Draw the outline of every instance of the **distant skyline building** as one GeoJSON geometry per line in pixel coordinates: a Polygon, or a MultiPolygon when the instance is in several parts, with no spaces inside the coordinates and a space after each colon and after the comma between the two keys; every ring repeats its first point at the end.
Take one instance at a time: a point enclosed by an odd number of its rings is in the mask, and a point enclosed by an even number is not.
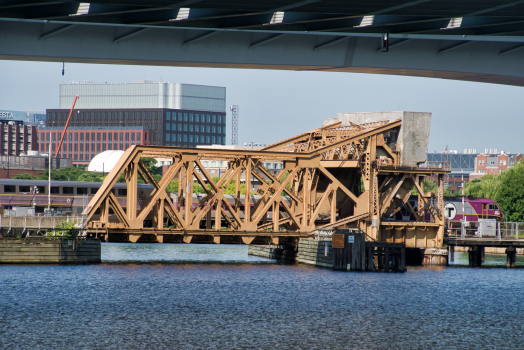
{"type": "Polygon", "coordinates": [[[498,175],[504,171],[514,166],[516,162],[520,161],[524,156],[521,154],[508,154],[501,152],[502,153],[497,155],[489,154],[480,154],[476,157],[475,162],[475,171],[470,174],[470,179],[480,178],[486,175],[498,175]]]}
{"type": "Polygon", "coordinates": [[[0,154],[8,156],[18,156],[30,153],[32,151],[38,151],[38,130],[36,126],[32,125],[25,125],[24,122],[17,120],[12,120],[0,119],[0,134],[2,137],[2,142],[0,142],[0,154]]]}
{"type": "Polygon", "coordinates": [[[87,165],[94,156],[106,150],[124,150],[133,144],[166,146],[193,147],[200,145],[225,144],[226,124],[226,88],[222,87],[146,81],[140,81],[131,83],[111,84],[76,83],[60,84],[60,108],[46,110],[47,128],[40,131],[42,143],[41,149],[47,149],[51,139],[52,149],[56,149],[63,129],[67,120],[75,95],[79,96],[72,115],[66,137],[68,144],[61,152],[64,157],[72,157],[75,165],[87,165]]]}
{"type": "Polygon", "coordinates": [[[0,109],[0,119],[4,120],[21,121],[25,123],[25,125],[37,125],[45,123],[46,116],[45,111],[20,111],[8,110],[0,109]]]}

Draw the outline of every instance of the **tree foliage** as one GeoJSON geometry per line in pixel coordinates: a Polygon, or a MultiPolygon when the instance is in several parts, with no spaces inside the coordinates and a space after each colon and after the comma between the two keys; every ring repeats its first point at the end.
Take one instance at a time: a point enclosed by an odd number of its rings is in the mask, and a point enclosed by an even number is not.
{"type": "Polygon", "coordinates": [[[32,180],[36,180],[39,178],[36,176],[32,175],[28,173],[21,173],[13,176],[12,179],[17,179],[32,180]]]}
{"type": "Polygon", "coordinates": [[[494,199],[500,206],[504,214],[507,221],[514,222],[524,222],[524,162],[517,162],[515,166],[505,171],[501,174],[497,176],[499,183],[496,189],[496,194],[494,195],[494,199]]]}
{"type": "Polygon", "coordinates": [[[67,238],[71,238],[76,236],[75,227],[75,222],[73,221],[67,222],[69,221],[63,220],[61,223],[56,225],[54,233],[57,236],[61,236],[67,238]]]}
{"type": "Polygon", "coordinates": [[[494,200],[501,182],[501,176],[491,175],[485,175],[479,179],[475,179],[469,182],[465,183],[465,196],[470,197],[488,198],[494,200]]]}

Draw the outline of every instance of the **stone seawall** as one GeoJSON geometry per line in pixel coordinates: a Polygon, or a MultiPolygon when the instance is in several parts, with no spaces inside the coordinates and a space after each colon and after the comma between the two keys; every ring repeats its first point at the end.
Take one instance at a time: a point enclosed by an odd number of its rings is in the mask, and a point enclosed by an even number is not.
{"type": "Polygon", "coordinates": [[[0,238],[0,263],[101,263],[101,244],[100,240],[43,238],[39,237],[29,238],[0,238]]]}
{"type": "Polygon", "coordinates": [[[298,246],[298,253],[297,262],[312,265],[333,268],[333,257],[332,242],[328,241],[309,239],[300,239],[298,246]]]}
{"type": "Polygon", "coordinates": [[[297,254],[293,246],[289,245],[248,245],[248,255],[252,255],[267,258],[280,260],[290,262],[296,262],[297,254]]]}

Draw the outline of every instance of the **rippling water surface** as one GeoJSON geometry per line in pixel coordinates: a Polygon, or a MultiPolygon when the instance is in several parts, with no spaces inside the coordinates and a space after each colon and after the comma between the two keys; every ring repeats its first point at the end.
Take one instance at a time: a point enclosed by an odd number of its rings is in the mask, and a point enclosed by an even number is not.
{"type": "MultiPolygon", "coordinates": [[[[103,243],[103,263],[99,265],[60,266],[0,265],[0,349],[180,349],[237,348],[324,349],[347,348],[395,349],[418,348],[524,348],[524,269],[447,267],[443,268],[409,268],[408,273],[347,273],[300,265],[278,263],[271,260],[247,256],[247,247],[226,245],[138,244],[103,243]]],[[[503,265],[506,257],[487,256],[486,261],[493,265],[503,265]]],[[[466,253],[456,253],[456,264],[466,263],[466,253]]]]}

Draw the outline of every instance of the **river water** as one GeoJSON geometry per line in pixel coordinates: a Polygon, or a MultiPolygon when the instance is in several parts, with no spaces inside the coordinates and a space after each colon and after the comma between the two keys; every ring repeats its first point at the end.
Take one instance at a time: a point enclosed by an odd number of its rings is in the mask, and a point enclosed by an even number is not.
{"type": "MultiPolygon", "coordinates": [[[[467,264],[467,254],[457,252],[454,266],[435,268],[409,267],[407,273],[349,273],[295,264],[287,264],[247,255],[247,247],[235,245],[137,244],[102,243],[102,265],[0,265],[0,349],[252,349],[324,349],[357,348],[373,349],[524,348],[524,268],[505,269],[505,256],[486,255],[486,264],[494,267],[472,268],[459,266],[467,264]]],[[[524,259],[519,256],[517,264],[524,265],[524,259]]]]}

